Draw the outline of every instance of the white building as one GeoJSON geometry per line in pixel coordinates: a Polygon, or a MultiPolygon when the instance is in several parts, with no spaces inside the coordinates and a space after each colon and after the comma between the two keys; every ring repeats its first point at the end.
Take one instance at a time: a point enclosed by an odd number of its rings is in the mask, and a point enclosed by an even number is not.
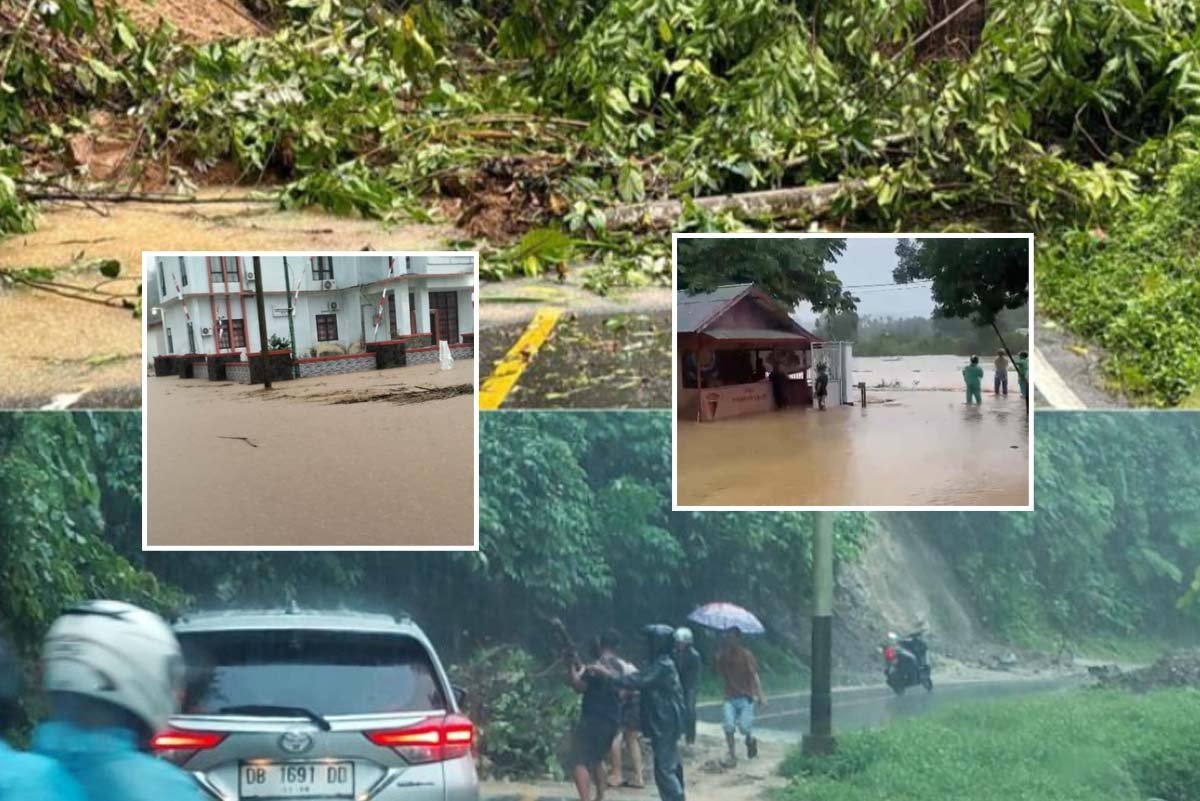
{"type": "Polygon", "coordinates": [[[473,254],[393,255],[367,253],[350,256],[184,256],[155,256],[152,294],[158,292],[161,324],[148,327],[148,337],[156,340],[153,346],[161,354],[260,352],[253,270],[261,269],[268,340],[290,341],[288,305],[292,303],[297,357],[361,350],[362,344],[420,333],[434,333],[433,341],[462,342],[464,337],[473,335],[475,271],[473,254]],[[382,319],[376,319],[384,292],[386,296],[382,319]]]}

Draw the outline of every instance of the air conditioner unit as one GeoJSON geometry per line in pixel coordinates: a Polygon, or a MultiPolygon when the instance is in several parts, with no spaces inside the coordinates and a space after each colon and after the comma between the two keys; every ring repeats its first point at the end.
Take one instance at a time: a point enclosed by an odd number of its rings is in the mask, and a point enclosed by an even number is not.
{"type": "Polygon", "coordinates": [[[328,305],[329,311],[338,311],[338,303],[335,301],[331,301],[328,305]]]}
{"type": "Polygon", "coordinates": [[[321,283],[322,289],[327,290],[334,290],[337,288],[336,281],[332,279],[324,279],[321,283]]]}
{"type": "Polygon", "coordinates": [[[211,329],[207,327],[203,327],[202,329],[201,327],[201,335],[204,336],[210,336],[211,334],[211,329]]]}
{"type": "Polygon", "coordinates": [[[255,279],[255,272],[247,270],[245,274],[245,280],[248,282],[253,282],[255,279]]]}

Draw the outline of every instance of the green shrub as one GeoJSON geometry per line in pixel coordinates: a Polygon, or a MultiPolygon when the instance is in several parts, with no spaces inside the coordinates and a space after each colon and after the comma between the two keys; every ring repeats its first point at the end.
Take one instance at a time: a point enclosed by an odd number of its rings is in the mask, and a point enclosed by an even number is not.
{"type": "Polygon", "coordinates": [[[1070,231],[1048,245],[1038,257],[1038,308],[1081,335],[1094,340],[1110,352],[1104,366],[1111,381],[1137,401],[1158,406],[1177,406],[1200,388],[1200,240],[1200,219],[1194,214],[1200,202],[1200,157],[1176,167],[1164,187],[1127,207],[1106,230],[1070,231]]]}
{"type": "Polygon", "coordinates": [[[1189,689],[1157,692],[1140,696],[1119,692],[1078,690],[1025,700],[988,702],[956,707],[896,723],[888,728],[842,734],[837,755],[824,759],[790,753],[781,769],[792,782],[777,794],[778,801],[817,799],[829,801],[954,799],[958,801],[1141,801],[1149,797],[1172,801],[1200,800],[1200,692],[1189,689]]]}
{"type": "Polygon", "coordinates": [[[509,646],[496,646],[477,650],[469,661],[453,666],[450,671],[454,683],[467,691],[466,712],[480,729],[480,769],[484,776],[504,778],[537,778],[557,774],[560,747],[574,720],[577,703],[565,684],[562,670],[555,670],[547,677],[536,678],[538,671],[532,656],[522,649],[509,646]]]}

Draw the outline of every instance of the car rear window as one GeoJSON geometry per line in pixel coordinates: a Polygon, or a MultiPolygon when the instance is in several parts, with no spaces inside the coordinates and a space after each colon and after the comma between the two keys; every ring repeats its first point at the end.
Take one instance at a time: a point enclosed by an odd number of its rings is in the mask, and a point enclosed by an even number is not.
{"type": "Polygon", "coordinates": [[[446,708],[446,698],[424,645],[407,636],[300,630],[257,630],[228,632],[184,633],[179,636],[189,671],[183,709],[186,714],[217,714],[230,707],[255,706],[300,707],[324,716],[441,710],[446,708]]]}

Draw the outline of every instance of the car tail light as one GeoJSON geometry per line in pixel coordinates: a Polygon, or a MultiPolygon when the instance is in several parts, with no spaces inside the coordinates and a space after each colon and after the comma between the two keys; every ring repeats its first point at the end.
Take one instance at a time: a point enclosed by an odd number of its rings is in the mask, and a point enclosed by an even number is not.
{"type": "Polygon", "coordinates": [[[363,733],[375,745],[393,748],[410,763],[427,763],[457,758],[469,754],[475,735],[474,724],[463,715],[453,714],[428,718],[414,725],[398,729],[376,730],[363,733]]]}
{"type": "Polygon", "coordinates": [[[193,751],[213,748],[225,739],[225,734],[209,732],[171,729],[156,734],[151,741],[151,747],[154,752],[159,753],[175,751],[193,751]]]}
{"type": "Polygon", "coordinates": [[[896,661],[897,655],[896,649],[892,646],[888,646],[883,649],[883,654],[886,661],[890,663],[896,661]]]}

